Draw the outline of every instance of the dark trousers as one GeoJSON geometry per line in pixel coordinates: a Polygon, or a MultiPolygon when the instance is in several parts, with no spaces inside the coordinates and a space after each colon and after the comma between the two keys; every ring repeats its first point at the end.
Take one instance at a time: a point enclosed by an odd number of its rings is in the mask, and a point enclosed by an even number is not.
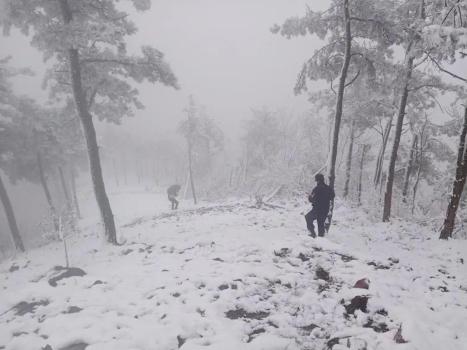
{"type": "Polygon", "coordinates": [[[170,199],[171,205],[171,209],[174,210],[178,208],[179,201],[173,196],[168,196],[169,201],[170,199]]]}
{"type": "Polygon", "coordinates": [[[306,221],[307,227],[313,237],[315,236],[314,222],[315,220],[317,221],[318,231],[318,235],[323,238],[325,231],[325,221],[328,213],[319,211],[315,208],[314,208],[304,216],[306,221]]]}

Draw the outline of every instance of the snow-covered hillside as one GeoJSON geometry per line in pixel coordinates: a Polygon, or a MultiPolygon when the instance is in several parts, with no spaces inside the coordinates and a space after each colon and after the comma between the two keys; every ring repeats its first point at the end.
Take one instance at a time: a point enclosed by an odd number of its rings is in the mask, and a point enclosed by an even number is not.
{"type": "MultiPolygon", "coordinates": [[[[422,227],[394,220],[392,224],[375,223],[362,212],[339,205],[335,214],[336,222],[327,238],[314,239],[307,237],[302,214],[308,208],[304,202],[277,202],[274,207],[254,208],[249,201],[231,201],[194,207],[183,202],[180,211],[170,212],[163,196],[136,193],[112,195],[122,246],[105,246],[97,236],[98,226],[90,222],[82,222],[83,230],[81,236],[68,238],[68,247],[72,269],[64,269],[64,253],[61,241],[30,251],[0,265],[0,350],[71,350],[268,349],[393,349],[454,350],[467,349],[467,241],[440,241],[422,227]],[[369,279],[369,289],[352,287],[361,279],[369,279]]],[[[364,280],[357,287],[365,287],[364,280]]]]}

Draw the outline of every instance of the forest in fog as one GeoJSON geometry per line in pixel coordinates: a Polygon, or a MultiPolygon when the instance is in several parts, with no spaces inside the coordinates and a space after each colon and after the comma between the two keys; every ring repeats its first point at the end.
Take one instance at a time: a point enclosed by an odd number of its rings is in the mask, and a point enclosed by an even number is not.
{"type": "Polygon", "coordinates": [[[0,272],[1,278],[0,349],[87,350],[104,349],[460,349],[466,347],[467,294],[467,195],[463,194],[467,175],[467,0],[331,0],[316,2],[304,0],[179,1],[43,0],[0,0],[0,181],[0,272]]]}

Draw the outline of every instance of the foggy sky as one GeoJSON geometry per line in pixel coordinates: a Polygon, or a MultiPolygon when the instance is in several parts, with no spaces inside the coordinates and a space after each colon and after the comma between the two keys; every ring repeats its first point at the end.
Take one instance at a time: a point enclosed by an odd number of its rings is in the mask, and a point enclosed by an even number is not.
{"type": "MultiPolygon", "coordinates": [[[[323,7],[323,0],[318,3],[304,0],[176,0],[158,0],[152,2],[151,10],[143,13],[129,12],[140,31],[128,41],[130,50],[135,50],[142,45],[152,45],[163,52],[179,80],[181,90],[177,91],[160,85],[144,84],[139,86],[142,101],[146,107],[135,119],[123,121],[124,128],[142,138],[150,139],[159,135],[174,132],[176,126],[183,117],[183,109],[187,103],[189,94],[193,94],[198,103],[205,105],[209,114],[216,119],[227,134],[234,137],[241,133],[242,121],[250,117],[250,108],[255,107],[285,108],[293,112],[302,113],[309,107],[304,96],[294,97],[293,90],[297,75],[303,63],[313,52],[319,41],[311,36],[289,40],[271,33],[270,29],[273,24],[282,22],[289,16],[302,15],[305,11],[307,4],[316,9],[323,7]]],[[[32,67],[37,74],[35,78],[17,78],[15,84],[16,90],[43,101],[47,96],[40,86],[43,75],[44,65],[40,54],[29,45],[28,39],[15,32],[10,38],[0,38],[1,56],[13,55],[12,65],[19,67],[32,67]]]]}

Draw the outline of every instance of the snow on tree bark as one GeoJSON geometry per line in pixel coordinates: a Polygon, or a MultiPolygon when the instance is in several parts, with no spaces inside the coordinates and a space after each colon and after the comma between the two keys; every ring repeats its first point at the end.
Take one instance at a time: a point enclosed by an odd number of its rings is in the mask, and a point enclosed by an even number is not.
{"type": "Polygon", "coordinates": [[[397,118],[394,140],[391,153],[390,161],[388,167],[386,185],[383,207],[383,222],[388,222],[391,216],[391,211],[395,169],[396,160],[401,138],[403,125],[409,92],[409,85],[412,75],[414,59],[411,53],[412,42],[410,43],[406,52],[406,56],[405,75],[397,118]]]}
{"type": "Polygon", "coordinates": [[[403,189],[402,194],[402,199],[405,204],[407,201],[408,190],[410,181],[410,177],[413,169],[415,157],[415,154],[418,141],[418,135],[414,133],[411,146],[409,158],[406,169],[405,173],[403,189]]]}
{"type": "Polygon", "coordinates": [[[348,150],[346,164],[346,172],[345,183],[344,187],[343,198],[347,198],[347,197],[349,193],[349,189],[351,174],[352,164],[353,148],[355,136],[355,121],[352,121],[350,128],[350,137],[348,150]]]}
{"type": "Polygon", "coordinates": [[[375,170],[374,183],[376,189],[381,182],[384,159],[385,154],[387,145],[392,127],[393,116],[391,115],[384,129],[381,147],[379,152],[378,155],[375,170]]]}
{"type": "MultiPolygon", "coordinates": [[[[106,191],[102,173],[98,144],[95,130],[91,115],[88,110],[84,91],[82,86],[79,53],[76,48],[68,48],[68,61],[71,73],[70,73],[74,98],[77,111],[82,124],[87,146],[91,173],[94,191],[99,208],[104,227],[105,234],[108,242],[113,244],[117,244],[116,228],[112,211],[106,191]]],[[[60,0],[62,14],[65,24],[69,24],[72,20],[72,13],[67,0],[60,0]]]]}
{"type": "Polygon", "coordinates": [[[457,161],[455,180],[454,180],[452,193],[446,213],[446,215],[440,235],[439,239],[446,239],[451,238],[455,225],[455,221],[458,207],[465,185],[467,174],[467,153],[465,147],[465,141],[467,133],[467,107],[464,108],[464,122],[459,142],[457,161]]]}
{"type": "MultiPolygon", "coordinates": [[[[338,148],[339,137],[341,120],[342,120],[344,94],[348,69],[350,64],[351,56],[351,44],[352,40],[351,27],[351,23],[349,7],[349,0],[344,0],[344,10],[345,32],[345,44],[344,59],[341,70],[337,95],[334,122],[332,144],[330,158],[330,164],[328,176],[329,178],[329,186],[334,190],[335,180],[335,172],[338,148]]],[[[329,213],[327,217],[325,226],[328,231],[331,224],[334,204],[334,198],[331,204],[329,213]]]]}
{"type": "Polygon", "coordinates": [[[357,194],[357,201],[358,205],[361,205],[362,189],[363,173],[365,157],[367,152],[369,148],[369,145],[363,145],[362,148],[360,161],[359,176],[357,194]]]}
{"type": "Polygon", "coordinates": [[[73,164],[71,164],[70,169],[71,186],[72,192],[73,202],[77,217],[81,219],[81,213],[79,204],[78,200],[76,184],[76,172],[75,168],[73,164]]]}
{"type": "Polygon", "coordinates": [[[23,242],[18,228],[16,219],[12,205],[6,189],[1,176],[0,177],[0,199],[2,202],[4,209],[13,240],[15,247],[18,251],[24,252],[25,250],[23,242]]]}

